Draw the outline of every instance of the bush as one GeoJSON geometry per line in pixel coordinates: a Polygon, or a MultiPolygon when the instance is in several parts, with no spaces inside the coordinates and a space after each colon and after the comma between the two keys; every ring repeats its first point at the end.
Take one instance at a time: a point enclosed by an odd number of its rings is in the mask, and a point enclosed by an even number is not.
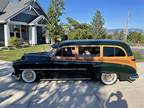
{"type": "Polygon", "coordinates": [[[143,56],[140,52],[136,51],[133,51],[133,54],[136,59],[140,59],[144,57],[143,56]]]}
{"type": "Polygon", "coordinates": [[[8,41],[10,47],[19,47],[20,45],[19,39],[16,37],[10,37],[8,41]]]}
{"type": "Polygon", "coordinates": [[[128,42],[131,44],[135,44],[139,45],[144,43],[144,37],[143,33],[139,32],[130,32],[130,34],[128,36],[128,42]]]}

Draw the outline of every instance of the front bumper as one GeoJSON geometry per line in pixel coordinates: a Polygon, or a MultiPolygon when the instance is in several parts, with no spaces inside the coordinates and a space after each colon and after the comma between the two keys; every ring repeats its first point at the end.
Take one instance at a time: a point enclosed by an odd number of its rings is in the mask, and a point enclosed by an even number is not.
{"type": "Polygon", "coordinates": [[[14,71],[11,75],[12,78],[18,80],[20,79],[20,76],[15,74],[15,73],[14,71]]]}

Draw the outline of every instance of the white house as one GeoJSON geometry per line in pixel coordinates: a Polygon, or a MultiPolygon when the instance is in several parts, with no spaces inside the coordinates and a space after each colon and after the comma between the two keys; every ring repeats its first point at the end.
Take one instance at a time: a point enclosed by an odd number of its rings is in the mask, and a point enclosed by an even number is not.
{"type": "Polygon", "coordinates": [[[38,44],[45,43],[46,40],[44,36],[43,36],[48,19],[47,15],[45,12],[36,0],[0,0],[0,41],[1,45],[8,46],[8,42],[9,38],[15,36],[19,38],[24,42],[26,42],[32,45],[38,44]]]}

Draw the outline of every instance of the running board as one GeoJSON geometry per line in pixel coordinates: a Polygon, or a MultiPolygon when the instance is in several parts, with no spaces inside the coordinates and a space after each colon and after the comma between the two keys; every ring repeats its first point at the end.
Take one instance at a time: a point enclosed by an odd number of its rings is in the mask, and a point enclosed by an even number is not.
{"type": "Polygon", "coordinates": [[[65,81],[78,80],[76,81],[81,80],[91,80],[91,78],[54,78],[52,79],[39,79],[42,81],[65,81]]]}

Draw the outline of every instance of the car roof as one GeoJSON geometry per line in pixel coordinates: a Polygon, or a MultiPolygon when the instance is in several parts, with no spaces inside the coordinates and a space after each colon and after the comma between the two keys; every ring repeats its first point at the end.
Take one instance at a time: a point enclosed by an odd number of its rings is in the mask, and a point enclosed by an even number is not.
{"type": "Polygon", "coordinates": [[[74,46],[89,45],[114,45],[119,46],[125,49],[129,56],[132,56],[132,53],[130,47],[125,43],[119,40],[115,40],[103,39],[99,40],[95,39],[87,39],[83,40],[68,40],[61,42],[57,44],[55,44],[51,47],[56,48],[60,48],[66,46],[73,46],[74,44],[74,46]]]}

